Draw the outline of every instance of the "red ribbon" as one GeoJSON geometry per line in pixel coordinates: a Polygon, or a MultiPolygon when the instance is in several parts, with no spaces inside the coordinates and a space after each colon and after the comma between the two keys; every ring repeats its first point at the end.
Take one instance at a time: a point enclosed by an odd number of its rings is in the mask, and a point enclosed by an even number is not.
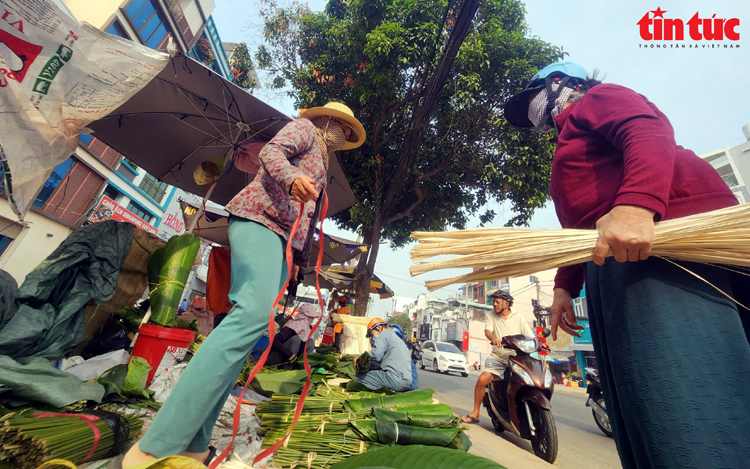
{"type": "MultiPolygon", "coordinates": [[[[289,276],[273,303],[269,321],[269,345],[259,359],[247,380],[238,398],[238,402],[234,412],[231,444],[209,465],[209,469],[215,469],[229,454],[233,446],[239,427],[244,393],[250,383],[264,365],[269,354],[275,335],[275,328],[274,307],[279,303],[291,280],[293,261],[292,243],[304,214],[304,204],[300,205],[300,213],[291,230],[285,253],[289,276]]],[[[311,385],[311,371],[307,356],[307,349],[306,347],[303,356],[307,378],[296,407],[294,418],[287,436],[269,448],[259,454],[254,460],[254,464],[275,452],[290,435],[302,412],[306,396],[311,385]]],[[[328,208],[328,198],[324,189],[322,193],[324,200],[321,210],[319,242],[320,246],[316,267],[318,273],[322,264],[323,250],[323,224],[328,208]]],[[[308,336],[308,341],[316,331],[319,326],[324,314],[322,296],[320,292],[319,280],[316,280],[317,293],[320,301],[321,313],[318,323],[312,328],[308,336]]]]}
{"type": "Polygon", "coordinates": [[[83,420],[92,429],[94,437],[94,442],[89,452],[81,462],[87,462],[94,454],[100,441],[101,435],[101,431],[93,422],[101,419],[97,416],[85,414],[58,413],[40,412],[34,412],[34,417],[37,418],[60,417],[74,417],[83,420]]]}

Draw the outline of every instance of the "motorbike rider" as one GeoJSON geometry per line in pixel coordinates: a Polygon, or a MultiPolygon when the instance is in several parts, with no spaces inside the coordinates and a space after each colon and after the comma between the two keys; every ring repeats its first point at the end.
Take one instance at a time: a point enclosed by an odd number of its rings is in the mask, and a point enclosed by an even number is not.
{"type": "Polygon", "coordinates": [[[480,407],[484,398],[487,386],[495,379],[503,379],[505,371],[508,366],[508,360],[510,356],[515,355],[515,351],[502,348],[502,337],[521,334],[531,337],[536,337],[530,327],[521,314],[513,312],[511,308],[514,300],[510,293],[503,290],[499,290],[492,294],[494,313],[487,313],[485,324],[485,335],[492,345],[492,353],[485,361],[485,370],[480,374],[475,387],[473,412],[461,418],[462,422],[468,424],[475,424],[479,422],[480,407]]]}

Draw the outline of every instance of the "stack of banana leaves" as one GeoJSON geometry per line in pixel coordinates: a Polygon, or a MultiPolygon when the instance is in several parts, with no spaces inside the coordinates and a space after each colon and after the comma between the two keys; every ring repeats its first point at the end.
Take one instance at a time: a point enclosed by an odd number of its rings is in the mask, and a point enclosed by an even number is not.
{"type": "MultiPolygon", "coordinates": [[[[303,411],[291,435],[274,454],[271,467],[283,468],[306,465],[311,469],[327,469],[351,456],[395,445],[416,445],[437,446],[467,451],[472,445],[460,426],[460,422],[449,405],[433,403],[433,389],[422,389],[394,395],[378,395],[371,393],[359,393],[342,396],[311,396],[306,399],[303,411]]],[[[261,422],[259,433],[265,437],[263,448],[267,448],[285,439],[291,425],[299,396],[274,395],[271,400],[259,403],[256,413],[261,422]]]]}

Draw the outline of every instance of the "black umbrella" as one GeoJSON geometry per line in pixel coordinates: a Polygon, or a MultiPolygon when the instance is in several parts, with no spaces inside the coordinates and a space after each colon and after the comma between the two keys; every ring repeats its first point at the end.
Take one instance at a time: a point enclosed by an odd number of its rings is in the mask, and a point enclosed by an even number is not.
{"type": "MultiPolygon", "coordinates": [[[[107,116],[91,124],[94,136],[116,150],[160,180],[194,194],[204,196],[221,205],[225,205],[253,179],[254,175],[239,170],[234,166],[235,148],[238,143],[270,140],[291,118],[248,93],[196,61],[180,54],[153,80],[134,96],[107,116]],[[218,177],[213,191],[209,193],[210,184],[197,185],[193,173],[200,164],[223,155],[229,156],[223,175],[218,177]]],[[[329,216],[346,209],[356,202],[337,158],[331,158],[328,174],[329,216]]]]}

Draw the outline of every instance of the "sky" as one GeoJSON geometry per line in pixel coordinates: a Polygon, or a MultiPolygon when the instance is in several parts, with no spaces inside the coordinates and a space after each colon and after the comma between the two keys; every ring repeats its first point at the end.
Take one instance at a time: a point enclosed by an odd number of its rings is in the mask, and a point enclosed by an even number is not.
{"type": "MultiPolygon", "coordinates": [[[[563,48],[569,55],[566,59],[581,65],[588,71],[599,70],[604,82],[626,86],[646,96],[668,116],[674,128],[677,143],[701,155],[723,147],[732,147],[745,141],[741,126],[750,123],[750,27],[750,3],[746,0],[697,1],[693,0],[642,1],[581,0],[572,4],[548,0],[526,1],[526,19],[531,35],[563,48]],[[664,10],[663,18],[680,19],[686,23],[698,12],[700,18],[739,18],[740,41],[690,41],[686,30],[686,41],[644,41],[640,36],[638,22],[648,11],[664,10]],[[679,43],[710,46],[706,48],[657,48],[643,47],[652,44],[679,43]],[[740,48],[724,49],[723,44],[739,44],[740,48]],[[720,44],[722,48],[710,48],[711,43],[720,44]]],[[[374,272],[400,296],[415,298],[419,293],[426,292],[423,281],[460,275],[467,272],[455,269],[433,272],[412,278],[409,273],[409,246],[394,251],[387,245],[381,245],[374,272]]],[[[223,41],[247,42],[252,51],[260,43],[262,26],[257,14],[257,4],[247,0],[216,0],[216,8],[212,14],[223,41]]],[[[547,207],[537,211],[530,224],[537,228],[560,228],[550,201],[547,207]]],[[[261,92],[255,95],[290,115],[295,111],[291,100],[266,95],[261,92]]],[[[504,207],[494,207],[499,214],[490,226],[502,226],[513,214],[504,207]]],[[[370,315],[380,314],[391,310],[391,300],[375,300],[370,315]]],[[[337,229],[330,223],[323,228],[326,232],[356,240],[356,234],[337,229]]],[[[457,294],[457,285],[433,292],[433,296],[444,298],[457,294]]],[[[308,3],[311,9],[318,11],[323,9],[326,2],[315,0],[308,3]]],[[[468,228],[475,228],[480,223],[476,220],[468,228]]]]}

